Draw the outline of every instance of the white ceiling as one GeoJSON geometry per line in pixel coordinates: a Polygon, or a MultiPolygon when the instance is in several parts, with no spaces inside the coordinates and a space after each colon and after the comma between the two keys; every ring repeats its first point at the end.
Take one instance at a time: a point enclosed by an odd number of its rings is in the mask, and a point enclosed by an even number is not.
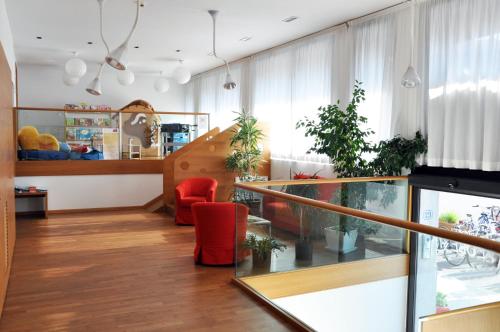
{"type": "MultiPolygon", "coordinates": [[[[145,7],[141,8],[139,25],[130,45],[139,45],[139,49],[130,48],[129,59],[130,68],[137,72],[156,72],[163,70],[168,74],[178,64],[167,59],[182,58],[194,74],[219,66],[221,62],[208,55],[211,50],[211,19],[207,12],[208,8],[220,10],[218,18],[217,54],[231,60],[235,60],[266,49],[400,2],[401,0],[213,0],[145,0],[145,7]],[[298,20],[286,24],[281,20],[290,16],[299,16],[298,20]],[[246,36],[253,37],[245,43],[239,40],[246,36]]],[[[7,10],[13,34],[16,55],[18,63],[61,65],[70,57],[73,51],[79,52],[79,56],[90,63],[101,61],[105,55],[105,48],[100,40],[98,28],[98,5],[96,0],[7,0],[7,10]],[[87,45],[88,40],[94,45],[87,45]],[[35,38],[41,36],[41,41],[35,38]]],[[[136,6],[134,0],[106,0],[104,6],[104,33],[110,47],[114,49],[124,40],[132,25],[136,6]]]]}

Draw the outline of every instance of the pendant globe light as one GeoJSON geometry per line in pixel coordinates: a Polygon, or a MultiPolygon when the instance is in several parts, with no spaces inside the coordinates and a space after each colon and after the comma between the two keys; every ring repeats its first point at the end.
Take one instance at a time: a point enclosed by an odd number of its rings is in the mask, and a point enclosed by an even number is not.
{"type": "Polygon", "coordinates": [[[163,73],[161,71],[160,76],[155,82],[154,85],[155,90],[159,93],[164,93],[168,91],[170,87],[170,83],[168,79],[162,76],[163,73]]]}
{"type": "Polygon", "coordinates": [[[92,80],[86,89],[87,92],[93,95],[98,96],[102,95],[102,94],[101,76],[104,64],[105,63],[101,63],[96,77],[92,80]]]}
{"type": "Polygon", "coordinates": [[[218,12],[217,10],[209,10],[208,12],[212,18],[213,26],[213,41],[212,45],[213,47],[212,52],[214,57],[223,61],[225,65],[226,69],[226,77],[224,85],[223,84],[224,89],[230,90],[235,88],[236,84],[232,78],[231,75],[228,63],[226,60],[218,56],[217,57],[216,48],[216,19],[218,12]]]}
{"type": "Polygon", "coordinates": [[[77,53],[75,52],[73,53],[74,57],[68,60],[65,64],[65,72],[68,76],[73,77],[80,78],[84,76],[87,70],[87,68],[86,64],[82,59],[78,58],[77,57],[77,53]]]}
{"type": "Polygon", "coordinates": [[[128,51],[128,44],[137,26],[139,18],[139,13],[141,1],[140,0],[136,0],[137,6],[135,20],[131,30],[125,41],[117,48],[113,51],[107,55],[105,59],[108,64],[114,68],[120,70],[127,70],[126,58],[128,51]]]}
{"type": "Polygon", "coordinates": [[[184,66],[183,65],[183,60],[179,60],[180,64],[174,71],[173,73],[173,77],[178,84],[184,84],[188,83],[191,78],[191,74],[189,70],[184,66]]]}
{"type": "Polygon", "coordinates": [[[78,84],[80,79],[79,77],[71,76],[66,73],[64,73],[63,76],[63,83],[67,86],[74,86],[78,84]]]}
{"type": "Polygon", "coordinates": [[[117,75],[117,79],[120,84],[124,86],[128,86],[132,84],[135,80],[135,76],[133,72],[127,69],[128,70],[118,71],[117,75]]]}
{"type": "Polygon", "coordinates": [[[411,25],[410,29],[411,33],[410,40],[411,45],[410,50],[410,63],[407,69],[402,78],[401,85],[406,88],[414,88],[421,84],[421,80],[417,72],[413,66],[414,40],[414,16],[415,18],[414,9],[414,0],[411,3],[411,25]]]}

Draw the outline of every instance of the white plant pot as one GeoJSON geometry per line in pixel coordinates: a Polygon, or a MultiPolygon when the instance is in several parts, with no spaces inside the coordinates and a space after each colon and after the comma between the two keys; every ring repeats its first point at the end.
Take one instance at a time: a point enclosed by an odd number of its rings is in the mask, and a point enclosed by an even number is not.
{"type": "Polygon", "coordinates": [[[329,250],[345,254],[356,250],[355,244],[358,234],[358,230],[353,230],[347,233],[336,230],[330,227],[324,229],[325,236],[327,244],[326,248],[329,250]],[[342,246],[340,248],[340,240],[343,236],[342,246]]]}

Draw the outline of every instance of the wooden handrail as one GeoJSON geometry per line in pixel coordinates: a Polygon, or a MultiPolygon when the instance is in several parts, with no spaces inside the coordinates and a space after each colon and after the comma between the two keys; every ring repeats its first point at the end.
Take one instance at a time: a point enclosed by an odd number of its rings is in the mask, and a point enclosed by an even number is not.
{"type": "MultiPolygon", "coordinates": [[[[245,183],[235,183],[234,186],[238,188],[263,194],[275,197],[305,205],[335,212],[344,215],[357,217],[369,221],[376,222],[405,229],[411,231],[422,233],[463,243],[500,253],[500,242],[451,231],[439,228],[395,218],[384,216],[370,212],[364,211],[307,198],[297,196],[260,187],[252,183],[247,182],[245,183]]],[[[324,182],[326,180],[308,180],[307,184],[322,183],[338,183],[357,182],[355,178],[348,178],[344,179],[337,179],[324,182]]],[[[362,182],[371,181],[376,181],[393,180],[393,178],[360,178],[362,182]]],[[[294,184],[302,184],[298,181],[278,181],[279,183],[294,184]]],[[[272,185],[271,182],[259,182],[263,185],[272,185]]]]}
{"type": "Polygon", "coordinates": [[[334,183],[342,183],[365,182],[375,182],[390,181],[397,181],[408,180],[408,176],[387,176],[383,177],[370,177],[348,178],[336,178],[314,179],[288,180],[279,180],[263,181],[245,182],[244,184],[252,187],[273,186],[294,185],[311,184],[334,183]]]}
{"type": "MultiPolygon", "coordinates": [[[[113,110],[107,110],[79,109],[75,109],[53,108],[29,107],[21,107],[13,107],[13,110],[18,111],[18,110],[37,111],[47,111],[58,112],[81,113],[137,113],[137,111],[113,110]]],[[[210,113],[184,112],[162,112],[156,111],[153,113],[147,113],[150,114],[156,114],[177,115],[205,115],[209,117],[210,113]]]]}

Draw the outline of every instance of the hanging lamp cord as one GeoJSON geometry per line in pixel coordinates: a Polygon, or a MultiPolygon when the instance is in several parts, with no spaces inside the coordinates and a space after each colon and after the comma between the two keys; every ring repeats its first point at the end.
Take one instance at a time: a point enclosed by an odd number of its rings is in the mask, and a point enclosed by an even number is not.
{"type": "Polygon", "coordinates": [[[136,29],[138,22],[139,18],[140,6],[141,0],[137,0],[137,7],[135,19],[134,23],[130,32],[125,41],[125,43],[129,43],[128,42],[131,38],[136,29]]]}
{"type": "Polygon", "coordinates": [[[218,56],[216,52],[216,17],[217,13],[211,13],[211,15],[213,23],[213,35],[212,42],[213,40],[212,47],[213,47],[212,52],[215,58],[216,58],[224,62],[226,69],[228,74],[230,74],[230,71],[228,63],[225,59],[218,56]]]}

